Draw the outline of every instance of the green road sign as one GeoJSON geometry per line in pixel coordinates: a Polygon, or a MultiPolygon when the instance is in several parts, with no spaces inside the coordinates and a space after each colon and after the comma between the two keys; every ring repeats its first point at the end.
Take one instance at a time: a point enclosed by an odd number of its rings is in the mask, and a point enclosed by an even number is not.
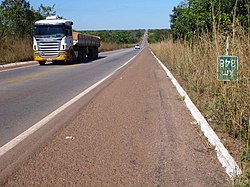
{"type": "Polygon", "coordinates": [[[218,76],[218,80],[223,81],[234,81],[238,80],[238,57],[236,56],[219,56],[218,59],[218,66],[217,70],[218,76]]]}

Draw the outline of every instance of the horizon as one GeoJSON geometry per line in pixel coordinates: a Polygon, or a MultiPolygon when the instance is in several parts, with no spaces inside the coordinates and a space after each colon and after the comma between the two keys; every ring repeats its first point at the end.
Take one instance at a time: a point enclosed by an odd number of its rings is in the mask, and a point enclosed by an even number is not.
{"type": "Polygon", "coordinates": [[[131,0],[127,0],[126,2],[119,0],[108,0],[104,2],[98,2],[97,0],[93,0],[86,5],[85,1],[76,0],[73,2],[62,2],[58,0],[55,0],[52,2],[48,0],[43,0],[39,1],[35,0],[27,0],[30,4],[30,6],[37,10],[42,3],[45,6],[52,6],[55,4],[56,15],[61,16],[74,22],[73,28],[76,30],[92,31],[111,30],[125,30],[166,29],[170,29],[170,15],[174,7],[178,5],[182,0],[176,0],[167,2],[164,0],[159,0],[156,2],[153,0],[139,0],[135,1],[131,0]]]}

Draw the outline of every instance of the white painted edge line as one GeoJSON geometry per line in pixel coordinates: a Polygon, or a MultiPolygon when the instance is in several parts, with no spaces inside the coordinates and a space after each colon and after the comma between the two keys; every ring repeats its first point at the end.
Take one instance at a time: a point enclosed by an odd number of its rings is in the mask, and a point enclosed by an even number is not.
{"type": "Polygon", "coordinates": [[[239,167],[233,158],[229,153],[228,151],[221,142],[217,135],[216,134],[198,109],[194,104],[183,88],[180,85],[169,70],[168,69],[155,55],[152,51],[151,52],[161,66],[167,74],[181,96],[185,98],[184,101],[185,102],[187,107],[199,125],[201,129],[205,136],[208,140],[215,148],[217,155],[217,157],[220,162],[225,169],[230,178],[232,179],[236,176],[238,176],[242,173],[239,167]]]}
{"type": "Polygon", "coordinates": [[[76,102],[84,96],[102,83],[113,75],[118,71],[124,67],[140,54],[142,51],[142,49],[139,53],[126,62],[121,66],[108,75],[104,78],[97,82],[69,101],[44,118],[19,135],[4,145],[0,148],[0,157],[16,146],[25,139],[32,134],[38,130],[51,120],[57,115],[71,105],[76,102]]]}

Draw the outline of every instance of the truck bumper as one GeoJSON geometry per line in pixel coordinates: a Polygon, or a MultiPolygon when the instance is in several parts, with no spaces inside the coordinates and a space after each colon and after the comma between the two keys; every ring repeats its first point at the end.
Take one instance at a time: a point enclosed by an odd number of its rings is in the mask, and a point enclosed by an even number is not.
{"type": "Polygon", "coordinates": [[[37,61],[64,61],[71,60],[70,57],[71,59],[70,55],[70,51],[68,50],[66,50],[62,51],[64,50],[60,51],[60,55],[57,57],[49,57],[45,58],[40,56],[38,51],[34,51],[34,60],[37,61]]]}

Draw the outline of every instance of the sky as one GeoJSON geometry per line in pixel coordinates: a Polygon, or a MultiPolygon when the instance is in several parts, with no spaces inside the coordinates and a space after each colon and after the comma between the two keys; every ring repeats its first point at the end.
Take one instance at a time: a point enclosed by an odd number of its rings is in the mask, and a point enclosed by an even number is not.
{"type": "Polygon", "coordinates": [[[170,19],[169,15],[172,13],[173,7],[178,5],[182,0],[66,0],[26,0],[31,3],[29,4],[36,9],[42,4],[46,6],[53,6],[55,3],[55,8],[57,15],[62,16],[67,19],[73,20],[74,24],[73,28],[77,30],[112,30],[147,29],[153,29],[170,28],[170,19]]]}

